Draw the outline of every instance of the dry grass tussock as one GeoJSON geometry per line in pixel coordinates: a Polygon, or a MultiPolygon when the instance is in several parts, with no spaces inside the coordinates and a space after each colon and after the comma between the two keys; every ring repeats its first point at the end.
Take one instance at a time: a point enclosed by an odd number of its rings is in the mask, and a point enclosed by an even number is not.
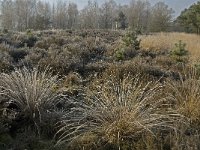
{"type": "Polygon", "coordinates": [[[192,60],[196,60],[199,59],[200,55],[200,36],[195,34],[179,33],[173,32],[175,33],[159,33],[151,35],[146,36],[142,36],[141,39],[142,39],[141,43],[141,47],[144,49],[153,50],[172,50],[174,47],[174,45],[176,42],[177,44],[179,40],[182,40],[185,44],[186,42],[186,49],[189,50],[190,54],[191,54],[191,58],[192,60]]]}
{"type": "Polygon", "coordinates": [[[168,81],[166,86],[168,90],[166,90],[166,91],[175,102],[175,106],[179,113],[187,117],[190,121],[193,127],[193,128],[197,128],[199,131],[200,129],[199,127],[200,123],[200,80],[198,73],[197,75],[197,70],[193,68],[192,67],[189,71],[190,73],[181,76],[181,77],[179,81],[168,81]]]}
{"type": "Polygon", "coordinates": [[[47,69],[41,72],[37,70],[39,69],[29,70],[25,68],[24,68],[22,69],[17,69],[11,73],[10,74],[6,74],[4,73],[0,74],[0,82],[1,92],[0,90],[1,97],[1,101],[3,101],[7,107],[7,109],[13,109],[22,116],[27,116],[27,119],[32,121],[36,123],[41,122],[43,117],[47,117],[43,114],[50,110],[55,108],[56,103],[58,103],[61,99],[60,95],[55,91],[56,86],[58,81],[59,81],[57,76],[53,76],[49,70],[47,69]]]}
{"type": "Polygon", "coordinates": [[[163,86],[158,82],[154,83],[150,82],[145,84],[141,82],[138,76],[136,76],[133,78],[127,77],[117,82],[110,78],[106,82],[102,84],[97,81],[93,87],[88,90],[87,97],[84,101],[76,100],[70,100],[76,107],[72,108],[70,112],[65,115],[61,123],[60,130],[58,131],[56,136],[59,138],[58,145],[66,142],[72,144],[78,142],[78,144],[89,144],[100,145],[101,148],[106,145],[110,144],[121,148],[125,145],[129,147],[134,147],[134,142],[140,140],[141,140],[142,136],[148,135],[154,137],[156,133],[161,130],[169,129],[173,129],[173,125],[177,123],[176,121],[180,121],[181,116],[171,109],[167,103],[167,99],[161,96],[157,96],[162,92],[163,86]]]}

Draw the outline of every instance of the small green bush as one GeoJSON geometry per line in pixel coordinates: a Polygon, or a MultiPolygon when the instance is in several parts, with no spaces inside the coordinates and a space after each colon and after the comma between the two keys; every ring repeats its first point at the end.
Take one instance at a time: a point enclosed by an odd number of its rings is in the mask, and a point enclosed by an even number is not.
{"type": "Polygon", "coordinates": [[[115,53],[115,59],[118,61],[124,60],[125,56],[124,53],[124,49],[122,48],[118,48],[115,53]]]}
{"type": "Polygon", "coordinates": [[[31,29],[27,29],[26,32],[27,35],[32,35],[32,30],[31,29]]]}
{"type": "Polygon", "coordinates": [[[177,62],[187,63],[186,62],[188,61],[188,57],[189,53],[187,49],[186,48],[186,43],[183,43],[181,40],[177,43],[175,43],[175,47],[171,52],[170,54],[173,59],[177,62]]]}
{"type": "Polygon", "coordinates": [[[138,36],[136,32],[129,32],[122,38],[122,42],[116,50],[115,53],[115,58],[117,61],[124,60],[129,58],[133,58],[136,54],[137,53],[136,51],[140,49],[140,44],[141,40],[138,40],[138,36]]]}
{"type": "Polygon", "coordinates": [[[135,50],[139,50],[140,49],[140,45],[141,41],[142,40],[138,39],[138,34],[136,32],[132,31],[130,32],[128,32],[122,40],[125,45],[125,46],[133,48],[135,50]]]}

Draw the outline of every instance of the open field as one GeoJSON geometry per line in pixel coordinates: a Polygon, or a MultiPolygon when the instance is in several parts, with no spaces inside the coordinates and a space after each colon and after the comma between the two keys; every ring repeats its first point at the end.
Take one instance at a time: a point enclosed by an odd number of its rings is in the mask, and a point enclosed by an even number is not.
{"type": "Polygon", "coordinates": [[[42,150],[46,149],[55,150],[150,150],[168,150],[172,149],[179,150],[200,150],[200,77],[200,67],[199,63],[188,61],[194,60],[200,56],[199,48],[200,48],[199,36],[181,33],[160,33],[156,35],[141,36],[141,44],[137,34],[131,31],[126,33],[119,31],[97,30],[61,30],[33,31],[29,30],[26,32],[0,32],[0,135],[0,150],[14,149],[19,150],[27,149],[34,150],[42,150]],[[177,43],[180,39],[185,43],[180,43],[174,49],[174,43],[177,43]]]}
{"type": "Polygon", "coordinates": [[[196,61],[199,59],[200,55],[200,36],[195,34],[179,33],[175,33],[168,32],[170,33],[166,33],[162,32],[164,33],[159,33],[151,35],[149,35],[145,36],[145,35],[140,38],[142,39],[141,46],[142,48],[152,50],[169,50],[174,48],[174,44],[177,43],[178,43],[179,40],[184,41],[182,42],[186,43],[186,49],[189,50],[190,56],[192,61],[196,61]]]}

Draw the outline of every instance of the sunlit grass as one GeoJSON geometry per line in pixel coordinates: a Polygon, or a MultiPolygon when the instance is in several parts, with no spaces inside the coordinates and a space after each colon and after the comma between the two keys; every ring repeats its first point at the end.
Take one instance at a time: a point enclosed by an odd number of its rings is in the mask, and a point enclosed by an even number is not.
{"type": "Polygon", "coordinates": [[[145,36],[146,35],[139,37],[143,40],[141,42],[141,46],[143,49],[154,50],[171,50],[174,48],[174,44],[178,42],[180,40],[186,43],[186,49],[189,50],[189,51],[191,55],[191,59],[196,61],[196,60],[200,58],[200,36],[195,34],[179,33],[174,32],[172,33],[159,33],[151,35],[145,36]]]}

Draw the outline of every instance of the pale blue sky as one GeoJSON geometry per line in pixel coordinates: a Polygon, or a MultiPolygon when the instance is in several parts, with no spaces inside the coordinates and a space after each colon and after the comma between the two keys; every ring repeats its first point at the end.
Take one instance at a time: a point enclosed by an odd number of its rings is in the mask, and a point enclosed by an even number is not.
{"type": "MultiPolygon", "coordinates": [[[[186,8],[187,8],[194,3],[198,1],[200,1],[200,0],[149,0],[152,4],[152,5],[159,1],[162,1],[169,5],[169,6],[175,10],[175,16],[179,15],[181,11],[185,9],[186,8]]],[[[70,1],[75,3],[78,4],[79,9],[81,9],[87,4],[88,0],[64,0],[66,1],[70,1]]],[[[114,0],[118,3],[123,4],[129,4],[130,0],[114,0]]],[[[107,0],[97,0],[98,3],[101,4],[107,0]]],[[[43,0],[45,1],[56,2],[56,0],[43,0]]]]}

